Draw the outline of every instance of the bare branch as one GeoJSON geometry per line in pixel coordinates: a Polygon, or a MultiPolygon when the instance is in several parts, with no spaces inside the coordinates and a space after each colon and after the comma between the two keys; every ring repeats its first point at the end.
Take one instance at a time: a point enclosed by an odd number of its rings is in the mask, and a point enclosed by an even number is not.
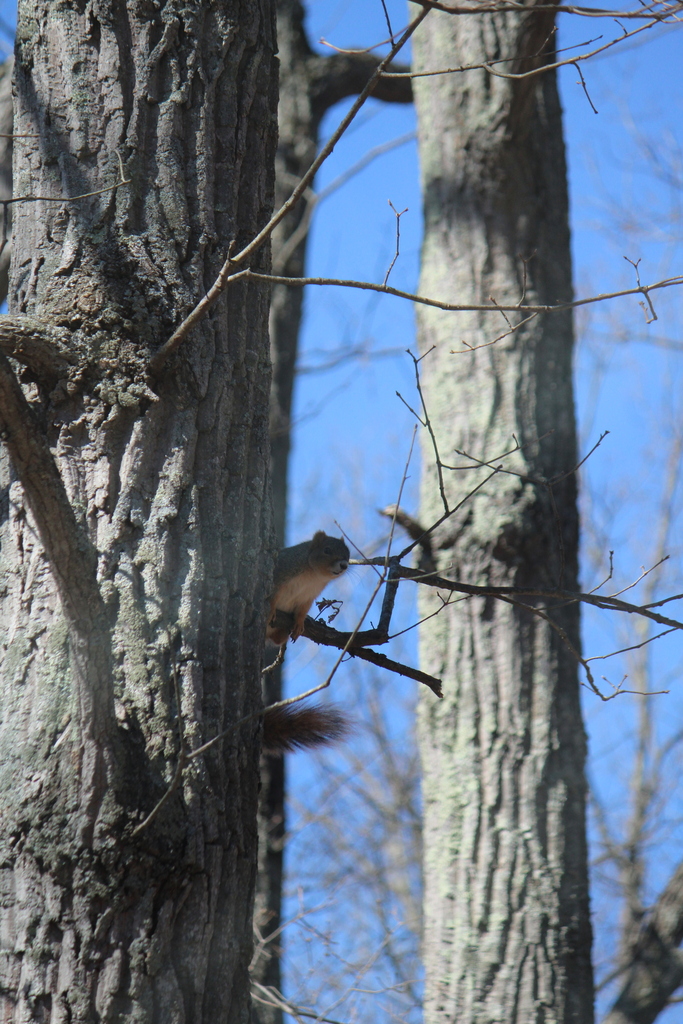
{"type": "MultiPolygon", "coordinates": [[[[683,3],[679,2],[668,3],[657,0],[629,11],[622,11],[569,5],[560,7],[561,13],[593,18],[646,19],[652,18],[662,22],[670,18],[676,21],[683,12],[683,3]]],[[[506,1],[499,3],[487,4],[479,3],[466,6],[462,5],[451,5],[435,0],[409,0],[449,14],[460,15],[485,14],[511,12],[527,14],[543,11],[558,12],[558,4],[535,4],[531,7],[521,2],[517,3],[506,1]]]]}
{"type": "Polygon", "coordinates": [[[2,201],[2,205],[10,206],[10,204],[30,202],[56,202],[60,203],[76,201],[115,191],[123,185],[132,183],[125,176],[122,160],[118,151],[115,151],[119,166],[119,177],[116,182],[109,186],[72,196],[65,195],[47,196],[31,194],[15,197],[2,201]]]}
{"type": "MultiPolygon", "coordinates": [[[[359,94],[365,87],[369,79],[376,71],[381,61],[378,57],[368,54],[355,53],[349,54],[338,53],[330,56],[313,58],[310,91],[313,109],[319,117],[336,103],[349,96],[359,94]]],[[[403,77],[387,81],[383,76],[378,79],[372,94],[374,98],[387,102],[404,104],[412,102],[412,86],[409,79],[403,77]]],[[[400,67],[390,63],[386,68],[399,74],[408,70],[406,66],[400,67]]]]}
{"type": "MultiPolygon", "coordinates": [[[[323,646],[331,646],[342,650],[346,647],[346,653],[353,657],[357,657],[370,662],[389,671],[415,680],[426,685],[439,697],[443,696],[440,680],[421,671],[394,661],[382,654],[355,643],[347,646],[352,634],[338,631],[308,616],[305,621],[303,635],[323,646]]],[[[372,630],[356,636],[355,641],[373,634],[375,638],[364,642],[386,642],[386,638],[380,641],[376,637],[377,631],[372,630]]]]}
{"type": "MultiPolygon", "coordinates": [[[[396,72],[386,71],[383,75],[383,79],[400,80],[463,73],[475,70],[482,70],[495,77],[513,80],[519,80],[539,75],[566,66],[575,66],[580,75],[579,63],[598,55],[632,37],[651,28],[662,19],[652,18],[649,22],[630,31],[623,30],[621,35],[587,52],[549,63],[545,63],[523,72],[505,72],[498,70],[497,65],[526,60],[537,60],[545,54],[540,53],[508,58],[495,59],[451,68],[444,68],[427,71],[415,72],[410,71],[396,72]]],[[[552,56],[554,51],[545,55],[552,56]]],[[[585,82],[582,83],[585,91],[585,82]]],[[[563,6],[562,11],[567,11],[563,6]]]]}
{"type": "Polygon", "coordinates": [[[334,278],[312,277],[288,277],[258,273],[250,270],[245,270],[225,278],[225,284],[241,279],[256,280],[271,284],[281,284],[293,287],[304,287],[309,285],[342,287],[374,291],[451,312],[501,312],[546,313],[577,308],[582,306],[613,299],[641,294],[647,297],[647,293],[660,289],[683,285],[683,275],[679,275],[650,284],[608,293],[603,293],[570,302],[551,305],[487,304],[457,304],[434,299],[371,282],[334,278]]]}
{"type": "Polygon", "coordinates": [[[413,360],[416,386],[420,399],[424,415],[424,421],[420,420],[427,429],[431,440],[434,453],[439,483],[439,489],[445,511],[448,515],[450,511],[445,489],[443,474],[443,464],[441,459],[435,434],[428,412],[421,385],[419,370],[419,363],[429,352],[418,358],[408,349],[408,353],[413,360]]]}
{"type": "Polygon", "coordinates": [[[313,1011],[303,1009],[286,999],[276,990],[272,986],[268,987],[256,982],[252,982],[252,998],[264,1005],[281,1009],[295,1018],[310,1018],[322,1024],[347,1024],[332,1018],[323,1016],[313,1011]]]}
{"type": "Polygon", "coordinates": [[[632,651],[639,650],[649,644],[674,631],[674,627],[669,628],[651,636],[639,643],[613,651],[606,655],[598,655],[587,658],[586,661],[589,662],[600,660],[605,660],[614,656],[632,651]]]}
{"type": "MultiPolygon", "coordinates": [[[[416,133],[411,131],[387,142],[377,145],[365,153],[360,159],[350,166],[318,193],[309,188],[305,196],[306,207],[300,222],[278,251],[274,253],[272,259],[272,271],[277,274],[284,270],[290,257],[306,236],[310,228],[314,211],[326,199],[377,158],[407,143],[416,139],[416,133]]],[[[301,374],[301,368],[296,371],[301,374]]]]}
{"type": "Polygon", "coordinates": [[[518,322],[514,327],[510,325],[508,330],[489,341],[478,345],[472,346],[463,339],[461,339],[462,343],[465,347],[460,350],[451,349],[449,353],[454,355],[474,352],[484,348],[490,347],[500,341],[510,336],[537,316],[537,313],[533,313],[518,322]]]}
{"type": "MultiPolygon", "coordinates": [[[[400,578],[413,580],[438,589],[448,590],[473,596],[501,598],[510,597],[536,597],[564,602],[580,602],[590,604],[600,608],[613,610],[640,616],[676,630],[683,630],[683,622],[669,618],[652,611],[649,607],[628,603],[612,597],[589,593],[567,591],[563,589],[549,589],[514,587],[493,587],[477,586],[451,580],[431,573],[423,574],[418,570],[400,566],[396,573],[400,578]]],[[[385,561],[381,558],[373,558],[359,564],[383,565],[385,561]]]]}
{"type": "Polygon", "coordinates": [[[430,535],[420,523],[397,505],[390,505],[383,509],[378,511],[380,515],[391,518],[407,532],[411,539],[416,541],[420,550],[419,567],[420,571],[427,573],[436,571],[436,565],[433,554],[430,535]]]}
{"type": "Polygon", "coordinates": [[[408,211],[407,207],[400,212],[396,210],[391,200],[387,200],[390,206],[395,215],[396,223],[396,241],[395,252],[391,263],[385,275],[383,284],[386,285],[389,277],[398,258],[400,253],[400,218],[408,211]]]}

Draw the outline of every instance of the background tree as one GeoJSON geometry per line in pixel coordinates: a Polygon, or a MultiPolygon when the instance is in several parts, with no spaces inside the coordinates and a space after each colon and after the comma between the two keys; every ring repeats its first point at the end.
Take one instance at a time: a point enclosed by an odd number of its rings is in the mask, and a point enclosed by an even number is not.
{"type": "MultiPolygon", "coordinates": [[[[584,734],[579,703],[576,660],[564,641],[580,645],[577,605],[557,606],[538,618],[522,604],[478,599],[453,606],[421,626],[422,664],[445,681],[444,701],[421,703],[425,866],[425,1017],[430,1022],[480,1019],[590,1021],[593,1001],[585,823],[584,734]]],[[[421,521],[431,523],[458,504],[492,471],[452,472],[452,463],[468,466],[459,451],[490,464],[519,442],[519,449],[496,475],[431,536],[437,564],[464,582],[577,589],[576,447],[572,387],[572,313],[533,318],[512,314],[508,335],[491,345],[502,330],[489,313],[454,316],[419,307],[417,314],[424,396],[440,457],[425,437],[421,521]],[[461,338],[477,352],[452,355],[461,338]]],[[[519,79],[498,78],[482,70],[414,80],[421,157],[425,230],[419,293],[475,304],[554,303],[572,300],[565,165],[561,118],[554,73],[519,79]]],[[[435,11],[415,35],[414,72],[486,60],[494,50],[512,75],[553,61],[553,14],[528,5],[524,12],[460,19],[435,11]]],[[[423,616],[439,607],[436,596],[422,599],[423,616]]]]}
{"type": "MultiPolygon", "coordinates": [[[[372,53],[319,55],[312,50],[304,26],[304,8],[300,0],[277,0],[278,49],[280,65],[278,119],[279,134],[276,161],[276,208],[282,207],[309,169],[318,152],[321,121],[325,114],[344,98],[360,93],[380,61],[372,53]]],[[[282,992],[280,940],[284,837],[286,832],[285,809],[285,757],[265,753],[262,759],[261,780],[259,862],[255,923],[257,934],[262,943],[252,968],[254,981],[277,992],[282,992]]],[[[286,545],[287,485],[291,439],[291,409],[304,295],[301,289],[275,284],[271,295],[270,335],[273,370],[270,411],[271,465],[275,530],[279,546],[286,545]]],[[[304,274],[310,219],[315,204],[312,184],[302,199],[279,224],[273,233],[274,273],[297,277],[304,274]]],[[[407,103],[412,99],[410,80],[378,81],[372,97],[383,101],[407,103]]],[[[264,702],[269,705],[283,698],[281,668],[264,677],[264,702]]],[[[263,1023],[282,1020],[282,1008],[261,1003],[256,1011],[263,1023]]]]}
{"type": "MultiPolygon", "coordinates": [[[[681,650],[676,636],[640,625],[627,630],[617,624],[597,623],[592,616],[586,628],[600,635],[600,648],[623,650],[619,658],[599,663],[612,685],[621,683],[633,693],[617,703],[608,728],[596,728],[591,771],[595,858],[593,885],[598,931],[604,937],[595,951],[599,1001],[607,1010],[607,1021],[680,1021],[683,1007],[676,992],[681,983],[681,801],[678,783],[681,767],[680,692],[681,650]]],[[[646,603],[672,588],[679,592],[682,571],[680,541],[682,449],[680,395],[681,363],[676,324],[680,322],[680,298],[673,293],[656,301],[657,320],[628,314],[627,310],[597,310],[582,323],[589,398],[584,416],[586,425],[602,414],[609,376],[624,379],[620,403],[631,427],[627,433],[617,421],[620,436],[637,470],[638,487],[626,502],[627,482],[589,466],[584,485],[584,563],[594,580],[604,573],[604,553],[613,548],[613,589],[628,587],[646,603]],[[648,570],[636,589],[631,584],[644,570],[648,570]]],[[[639,169],[616,195],[599,184],[595,192],[608,245],[629,272],[624,253],[666,273],[680,264],[680,153],[674,137],[658,123],[643,119],[636,105],[624,115],[623,161],[639,169]]]]}
{"type": "MultiPolygon", "coordinates": [[[[3,467],[2,642],[2,999],[5,1019],[99,1020],[244,1019],[249,1005],[247,985],[256,840],[258,722],[236,723],[258,709],[264,602],[272,553],[266,464],[268,391],[267,302],[262,289],[243,283],[222,297],[177,353],[152,374],[148,362],[212,283],[232,242],[244,246],[266,223],[272,204],[276,101],[275,16],[268,4],[217,3],[184,9],[74,8],[47,2],[20,6],[15,68],[15,194],[43,197],[16,210],[10,312],[1,322],[0,403],[3,437],[13,465],[3,467]],[[192,750],[226,728],[228,737],[188,763],[180,785],[148,825],[135,830],[163,796],[192,750]],[[20,385],[6,354],[22,363],[20,385]],[[112,190],[122,168],[127,184],[112,190]]],[[[268,269],[267,246],[251,262],[268,269]]]]}

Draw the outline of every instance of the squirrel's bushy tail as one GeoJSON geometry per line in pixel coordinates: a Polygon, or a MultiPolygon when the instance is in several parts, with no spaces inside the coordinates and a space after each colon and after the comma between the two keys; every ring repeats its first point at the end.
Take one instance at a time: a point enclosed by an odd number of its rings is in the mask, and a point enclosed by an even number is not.
{"type": "Polygon", "coordinates": [[[297,705],[293,704],[266,710],[264,716],[263,739],[263,751],[269,753],[280,753],[306,747],[315,747],[336,741],[344,737],[348,732],[350,727],[348,719],[339,709],[332,705],[297,705]]]}

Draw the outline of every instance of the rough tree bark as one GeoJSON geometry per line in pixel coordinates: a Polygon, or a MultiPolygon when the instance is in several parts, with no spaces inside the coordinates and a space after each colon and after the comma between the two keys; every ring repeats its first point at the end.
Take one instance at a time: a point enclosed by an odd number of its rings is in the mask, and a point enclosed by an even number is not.
{"type": "MultiPolygon", "coordinates": [[[[0,731],[0,1004],[6,1021],[247,1021],[256,848],[258,722],[251,719],[188,765],[178,788],[146,829],[133,831],[167,790],[179,760],[179,731],[190,750],[258,709],[265,602],[272,555],[267,463],[268,389],[267,298],[262,288],[237,285],[221,299],[155,379],[146,372],[149,359],[212,283],[233,238],[238,248],[266,223],[272,204],[277,88],[274,11],[268,0],[214,0],[210,3],[64,5],[50,0],[19,5],[15,77],[15,174],[15,193],[55,197],[16,209],[10,306],[0,347],[23,364],[21,388],[5,355],[0,362],[0,429],[13,463],[2,468],[0,731]],[[110,184],[118,177],[118,153],[130,183],[114,191],[70,201],[110,184]]],[[[270,267],[266,247],[254,262],[270,267]]]]}
{"type": "MultiPolygon", "coordinates": [[[[311,50],[304,24],[304,8],[300,0],[277,0],[277,23],[280,75],[278,118],[279,136],[276,163],[276,209],[284,203],[309,168],[318,152],[320,124],[326,112],[338,101],[361,92],[379,62],[375,56],[338,54],[322,56],[311,50]]],[[[271,356],[273,367],[270,413],[271,465],[275,532],[280,546],[285,543],[288,496],[287,482],[291,435],[291,411],[303,302],[302,288],[273,287],[270,317],[271,356]]],[[[262,759],[262,785],[259,822],[259,868],[255,921],[259,935],[266,939],[280,928],[285,830],[285,758],[265,755],[262,759]]],[[[278,225],[273,236],[274,272],[290,276],[302,276],[305,267],[308,232],[298,232],[306,213],[306,202],[300,202],[278,225]]],[[[279,946],[270,941],[252,970],[255,980],[278,991],[282,989],[279,946]]],[[[387,102],[412,102],[410,80],[379,80],[372,96],[387,102]]],[[[264,703],[269,704],[282,698],[282,677],[279,669],[264,678],[264,703]]],[[[283,1012],[274,1007],[260,1006],[256,1009],[262,1024],[279,1024],[283,1012]]]]}
{"type": "MultiPolygon", "coordinates": [[[[421,627],[423,668],[445,680],[444,701],[423,700],[420,713],[425,825],[425,1018],[427,1022],[591,1022],[593,1001],[585,826],[585,736],[580,713],[576,660],[550,624],[518,604],[475,599],[448,607],[421,627]]],[[[435,531],[433,546],[439,569],[470,583],[577,587],[576,451],[572,380],[573,327],[570,313],[539,317],[492,344],[508,328],[502,316],[485,313],[458,316],[418,307],[422,383],[441,459],[449,465],[475,465],[454,448],[514,472],[498,474],[435,531]],[[542,482],[558,478],[551,491],[542,482]]],[[[482,71],[414,80],[424,196],[425,233],[420,293],[463,303],[518,302],[563,302],[572,296],[565,163],[561,116],[554,72],[517,80],[496,78],[482,71]]],[[[432,11],[414,38],[414,70],[444,68],[491,59],[509,59],[503,70],[516,74],[553,59],[553,13],[527,11],[458,18],[432,11]]],[[[424,448],[422,520],[434,523],[444,511],[433,449],[429,439],[424,448]]],[[[443,470],[448,507],[455,507],[490,470],[443,470]]],[[[577,649],[580,641],[577,607],[553,607],[548,613],[577,649]]],[[[439,598],[424,596],[421,614],[435,612],[439,598]]]]}

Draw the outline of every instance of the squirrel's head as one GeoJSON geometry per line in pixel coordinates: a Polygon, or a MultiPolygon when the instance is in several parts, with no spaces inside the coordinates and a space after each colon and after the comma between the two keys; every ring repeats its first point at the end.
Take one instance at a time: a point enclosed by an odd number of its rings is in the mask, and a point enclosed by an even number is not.
{"type": "Polygon", "coordinates": [[[322,531],[317,531],[311,542],[308,560],[311,567],[330,576],[330,578],[341,575],[348,567],[350,554],[347,546],[343,539],[328,536],[322,531]]]}

